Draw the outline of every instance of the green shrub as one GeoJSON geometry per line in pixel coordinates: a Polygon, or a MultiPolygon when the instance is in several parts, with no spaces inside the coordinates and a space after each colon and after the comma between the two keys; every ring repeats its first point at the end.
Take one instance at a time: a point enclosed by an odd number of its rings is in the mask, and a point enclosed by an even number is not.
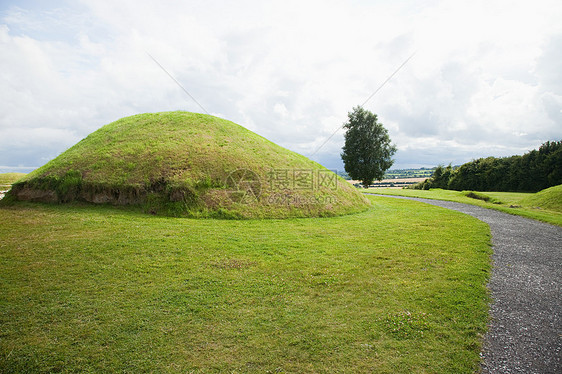
{"type": "Polygon", "coordinates": [[[472,191],[466,191],[468,192],[463,192],[464,195],[470,198],[486,201],[486,202],[490,201],[491,198],[490,197],[483,194],[472,191]]]}

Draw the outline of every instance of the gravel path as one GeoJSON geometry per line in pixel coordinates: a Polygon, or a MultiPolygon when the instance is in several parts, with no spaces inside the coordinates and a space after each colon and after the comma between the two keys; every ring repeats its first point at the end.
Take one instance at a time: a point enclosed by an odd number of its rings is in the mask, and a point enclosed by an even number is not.
{"type": "Polygon", "coordinates": [[[490,309],[491,320],[481,356],[482,356],[482,373],[562,373],[562,228],[533,220],[471,205],[451,202],[416,198],[406,198],[459,211],[471,215],[488,224],[491,229],[493,249],[493,268],[490,281],[488,286],[493,300],[490,309]]]}

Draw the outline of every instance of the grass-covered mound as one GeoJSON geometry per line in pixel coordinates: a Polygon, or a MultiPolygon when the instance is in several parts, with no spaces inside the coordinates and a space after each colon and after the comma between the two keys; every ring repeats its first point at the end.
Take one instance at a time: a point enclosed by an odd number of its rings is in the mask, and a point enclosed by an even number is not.
{"type": "Polygon", "coordinates": [[[545,189],[522,200],[521,204],[526,206],[535,207],[562,213],[562,185],[555,186],[545,189]]]}
{"type": "Polygon", "coordinates": [[[68,150],[13,185],[9,200],[25,200],[62,203],[76,201],[141,206],[149,213],[203,217],[248,218],[265,218],[331,216],[362,211],[368,204],[367,200],[345,181],[320,165],[299,154],[289,151],[234,123],[213,116],[183,112],[165,112],[127,117],[107,125],[94,132],[68,150]]]}

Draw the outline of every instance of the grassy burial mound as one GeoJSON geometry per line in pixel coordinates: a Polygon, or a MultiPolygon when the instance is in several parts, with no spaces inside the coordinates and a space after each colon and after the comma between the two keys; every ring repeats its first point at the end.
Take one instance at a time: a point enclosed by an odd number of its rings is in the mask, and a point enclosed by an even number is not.
{"type": "Polygon", "coordinates": [[[545,189],[522,200],[521,204],[525,206],[534,207],[562,213],[562,185],[555,186],[545,189]]]}
{"type": "Polygon", "coordinates": [[[9,194],[12,200],[23,200],[62,203],[77,201],[118,205],[142,206],[147,213],[198,217],[247,218],[267,218],[331,216],[362,211],[368,206],[367,200],[346,182],[327,169],[303,156],[285,149],[234,123],[213,116],[183,112],[165,112],[127,117],[102,127],[45,165],[29,174],[13,186],[9,194]]]}

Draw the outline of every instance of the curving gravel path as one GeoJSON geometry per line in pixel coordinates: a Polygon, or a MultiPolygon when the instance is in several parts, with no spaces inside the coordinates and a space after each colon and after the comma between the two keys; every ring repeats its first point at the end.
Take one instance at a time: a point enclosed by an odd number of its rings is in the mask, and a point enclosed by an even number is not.
{"type": "Polygon", "coordinates": [[[446,201],[379,195],[380,196],[410,199],[459,211],[475,217],[488,224],[491,228],[493,251],[493,268],[490,281],[488,286],[493,300],[490,309],[491,319],[484,343],[481,368],[483,373],[558,373],[562,372],[562,228],[530,219],[476,206],[446,201]]]}

